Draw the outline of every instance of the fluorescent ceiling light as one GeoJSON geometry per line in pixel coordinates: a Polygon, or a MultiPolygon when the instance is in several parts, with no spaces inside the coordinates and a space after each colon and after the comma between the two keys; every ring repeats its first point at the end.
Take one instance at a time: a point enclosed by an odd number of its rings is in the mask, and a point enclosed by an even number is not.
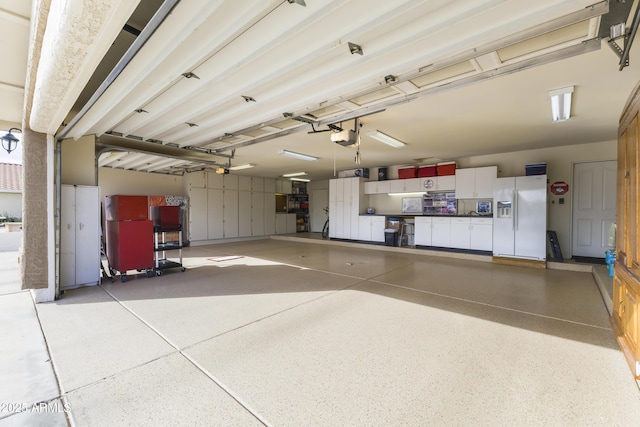
{"type": "Polygon", "coordinates": [[[373,130],[366,133],[368,136],[378,140],[390,146],[395,148],[399,148],[407,145],[403,142],[383,133],[377,130],[373,130]]]}
{"type": "Polygon", "coordinates": [[[551,98],[552,116],[553,122],[557,122],[569,120],[571,116],[571,102],[572,94],[574,90],[574,86],[566,87],[548,92],[551,98]]]}
{"type": "Polygon", "coordinates": [[[283,174],[282,177],[286,177],[287,178],[301,176],[307,175],[307,172],[295,172],[293,173],[283,174]]]}
{"type": "Polygon", "coordinates": [[[257,165],[250,163],[246,163],[248,164],[243,164],[229,167],[228,169],[231,170],[241,170],[255,167],[257,165]]]}
{"type": "Polygon", "coordinates": [[[318,160],[318,158],[313,156],[308,155],[294,152],[286,150],[282,150],[278,153],[285,156],[308,161],[314,161],[318,160]]]}
{"type": "Polygon", "coordinates": [[[310,182],[310,179],[298,178],[288,178],[292,181],[309,182],[310,182]]]}

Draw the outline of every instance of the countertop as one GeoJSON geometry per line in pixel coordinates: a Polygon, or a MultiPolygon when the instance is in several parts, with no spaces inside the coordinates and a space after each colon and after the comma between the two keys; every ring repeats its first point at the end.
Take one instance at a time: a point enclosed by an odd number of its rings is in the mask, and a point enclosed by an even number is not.
{"type": "Polygon", "coordinates": [[[414,217],[418,216],[429,217],[447,217],[451,218],[456,217],[484,218],[489,218],[493,219],[493,215],[488,215],[466,214],[453,215],[439,214],[433,214],[411,213],[380,213],[368,214],[360,214],[360,216],[373,216],[396,217],[414,217]]]}

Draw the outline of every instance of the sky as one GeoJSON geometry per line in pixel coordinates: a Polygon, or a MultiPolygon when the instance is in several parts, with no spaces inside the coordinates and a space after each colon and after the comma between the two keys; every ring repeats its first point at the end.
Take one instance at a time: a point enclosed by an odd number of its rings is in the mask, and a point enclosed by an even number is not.
{"type": "MultiPolygon", "coordinates": [[[[17,136],[20,140],[17,145],[17,148],[9,154],[2,148],[0,148],[0,163],[15,163],[22,164],[22,146],[21,135],[17,133],[17,136]]],[[[4,130],[0,130],[0,136],[4,135],[8,132],[4,130]]]]}

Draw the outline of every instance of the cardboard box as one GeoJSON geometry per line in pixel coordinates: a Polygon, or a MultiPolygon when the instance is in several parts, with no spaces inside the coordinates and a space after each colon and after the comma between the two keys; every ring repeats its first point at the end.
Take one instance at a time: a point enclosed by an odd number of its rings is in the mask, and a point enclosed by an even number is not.
{"type": "Polygon", "coordinates": [[[416,167],[408,167],[404,168],[399,168],[398,171],[398,175],[399,179],[404,179],[417,178],[418,176],[418,168],[416,167]]]}

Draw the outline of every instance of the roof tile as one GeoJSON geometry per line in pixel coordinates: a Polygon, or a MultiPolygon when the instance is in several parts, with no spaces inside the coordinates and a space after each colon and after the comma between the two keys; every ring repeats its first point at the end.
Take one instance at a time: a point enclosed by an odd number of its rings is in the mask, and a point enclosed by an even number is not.
{"type": "Polygon", "coordinates": [[[23,166],[20,164],[0,163],[0,191],[22,191],[23,187],[23,182],[22,178],[23,172],[23,166]]]}

